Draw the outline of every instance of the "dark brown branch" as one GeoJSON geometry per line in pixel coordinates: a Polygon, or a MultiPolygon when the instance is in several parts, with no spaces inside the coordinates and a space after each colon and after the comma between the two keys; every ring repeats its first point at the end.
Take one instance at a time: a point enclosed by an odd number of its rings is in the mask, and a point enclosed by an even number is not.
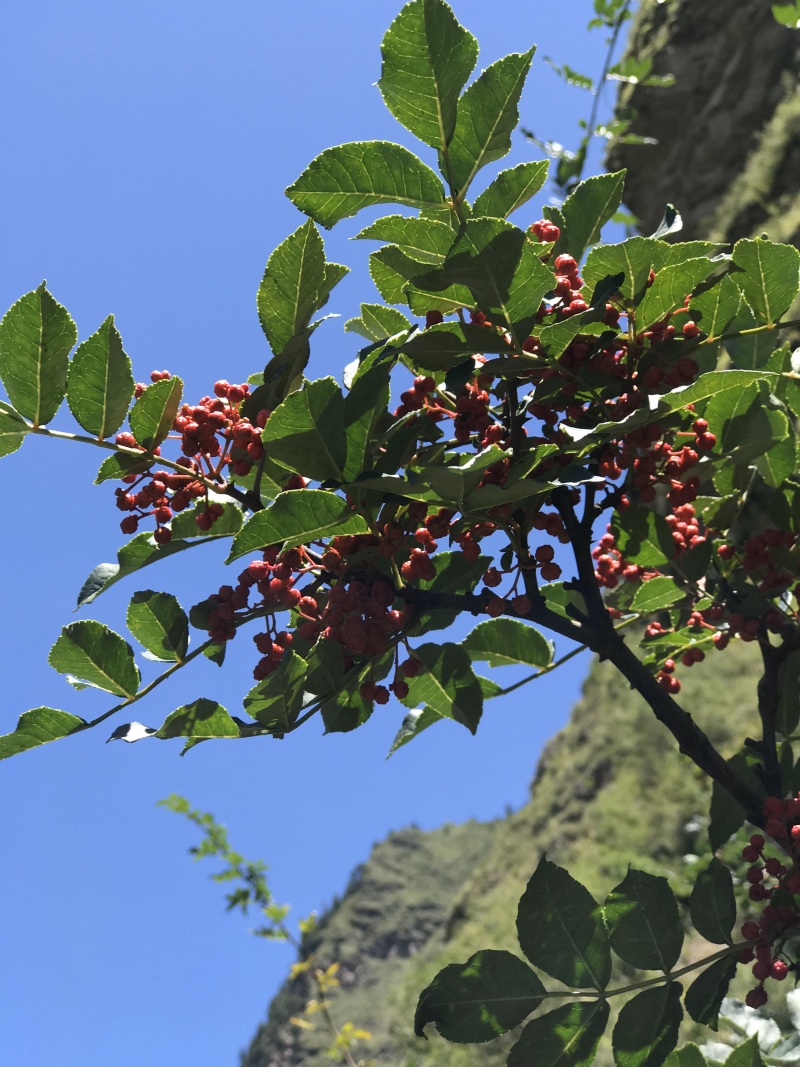
{"type": "Polygon", "coordinates": [[[749,821],[759,826],[764,825],[763,803],[730,767],[689,714],[668,694],[615,630],[612,619],[605,606],[600,588],[596,580],[591,552],[592,532],[588,524],[577,520],[569,489],[558,489],[551,496],[570,536],[578,575],[577,586],[587,606],[589,617],[581,627],[581,638],[600,658],[609,660],[648,704],[658,720],[666,726],[678,742],[680,751],[691,759],[709,777],[723,787],[744,810],[749,821]]]}

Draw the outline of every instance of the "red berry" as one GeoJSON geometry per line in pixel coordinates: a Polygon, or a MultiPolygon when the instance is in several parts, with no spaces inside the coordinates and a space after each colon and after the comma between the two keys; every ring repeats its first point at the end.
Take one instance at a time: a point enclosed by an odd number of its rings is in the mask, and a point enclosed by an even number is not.
{"type": "Polygon", "coordinates": [[[741,928],[741,932],[744,939],[750,941],[754,941],[758,939],[760,935],[760,929],[758,923],[752,920],[744,923],[741,928]]]}
{"type": "Polygon", "coordinates": [[[578,265],[575,259],[571,255],[563,254],[556,257],[554,265],[556,273],[564,275],[569,275],[576,274],[578,270],[578,265]]]}
{"type": "Polygon", "coordinates": [[[756,1009],[762,1007],[768,1001],[768,996],[762,984],[747,992],[745,999],[745,1003],[750,1007],[756,1009]]]}

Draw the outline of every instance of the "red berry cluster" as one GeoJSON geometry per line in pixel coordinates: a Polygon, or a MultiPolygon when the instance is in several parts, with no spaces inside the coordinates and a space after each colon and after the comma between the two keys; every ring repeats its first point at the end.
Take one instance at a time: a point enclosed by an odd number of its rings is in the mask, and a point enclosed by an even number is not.
{"type": "Polygon", "coordinates": [[[560,236],[560,228],[547,220],[542,219],[531,224],[530,231],[541,243],[550,243],[559,240],[560,236]]]}
{"type": "Polygon", "coordinates": [[[717,552],[723,563],[733,560],[741,565],[761,592],[773,594],[785,590],[796,580],[799,560],[790,558],[790,553],[797,541],[797,535],[790,531],[781,531],[774,528],[767,528],[747,539],[739,552],[733,544],[725,543],[718,546],[717,552]]]}
{"type": "Polygon", "coordinates": [[[223,379],[214,383],[214,397],[204,396],[197,405],[183,404],[173,426],[181,435],[181,450],[184,456],[196,458],[211,478],[219,478],[228,464],[234,475],[246,476],[263,455],[261,433],[270,415],[266,409],[258,413],[255,425],[240,415],[240,405],[249,396],[249,384],[232,385],[223,379]]]}
{"type": "MultiPolygon", "coordinates": [[[[181,456],[176,462],[185,472],[179,470],[132,473],[122,478],[125,488],[115,490],[117,508],[128,513],[119,525],[125,534],[136,533],[140,520],[151,515],[156,523],[154,538],[157,544],[168,544],[172,535],[168,525],[175,512],[183,511],[196,500],[204,497],[207,506],[194,517],[201,531],[207,532],[224,513],[224,505],[207,499],[209,482],[224,488],[226,468],[239,477],[247,475],[263,455],[262,431],[270,414],[267,410],[259,411],[254,424],[240,413],[240,407],[250,394],[249,384],[233,385],[222,379],[214,384],[214,396],[204,396],[197,405],[183,404],[174,421],[173,428],[180,436],[181,456]]],[[[130,431],[116,434],[116,444],[129,449],[145,450],[130,431]]],[[[170,371],[152,371],[150,378],[153,383],[171,378],[170,371]]],[[[138,399],[147,387],[138,382],[135,392],[138,399]]],[[[151,454],[158,456],[161,452],[157,447],[151,454]]]]}
{"type": "Polygon", "coordinates": [[[768,977],[780,981],[785,980],[791,965],[782,957],[786,940],[795,936],[800,922],[800,913],[795,898],[800,892],[800,794],[794,798],[784,799],[772,796],[766,799],[764,807],[766,818],[765,833],[785,847],[789,862],[765,854],[765,837],[755,833],[742,851],[742,858],[750,865],[746,873],[749,899],[754,902],[768,901],[757,921],[749,920],[741,926],[742,936],[752,944],[739,955],[741,963],[753,963],[752,972],[758,983],[747,995],[746,1002],[752,1008],[762,1007],[769,999],[764,984],[768,977]],[[777,904],[771,901],[779,893],[782,902],[777,904]]]}
{"type": "MultiPolygon", "coordinates": [[[[117,509],[128,513],[120,524],[123,533],[130,534],[136,533],[141,518],[151,516],[157,521],[153,539],[159,544],[170,543],[172,532],[166,524],[172,520],[174,512],[182,511],[198,498],[207,497],[207,488],[197,477],[195,471],[187,465],[187,473],[183,474],[173,471],[158,470],[141,475],[133,473],[123,477],[126,488],[117,488],[115,492],[117,509]]],[[[195,521],[201,529],[208,529],[214,520],[223,514],[224,509],[221,504],[214,502],[196,516],[195,521]]],[[[130,434],[122,433],[117,435],[117,443],[129,447],[136,447],[135,439],[130,434]]]]}

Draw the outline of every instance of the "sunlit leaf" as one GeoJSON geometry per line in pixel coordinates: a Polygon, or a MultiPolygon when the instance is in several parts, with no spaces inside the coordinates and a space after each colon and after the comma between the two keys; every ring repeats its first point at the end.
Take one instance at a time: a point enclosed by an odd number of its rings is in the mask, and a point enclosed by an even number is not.
{"type": "Polygon", "coordinates": [[[77,328],[67,310],[54,299],[43,281],[40,286],[19,299],[6,313],[0,323],[0,375],[11,403],[18,412],[36,425],[44,425],[53,418],[65,397],[69,353],[77,339],[77,328]]]}
{"type": "Polygon", "coordinates": [[[346,143],[323,151],[287,190],[287,196],[299,209],[326,228],[370,205],[395,203],[411,207],[445,207],[443,186],[437,176],[409,150],[399,145],[381,141],[346,143]]]}

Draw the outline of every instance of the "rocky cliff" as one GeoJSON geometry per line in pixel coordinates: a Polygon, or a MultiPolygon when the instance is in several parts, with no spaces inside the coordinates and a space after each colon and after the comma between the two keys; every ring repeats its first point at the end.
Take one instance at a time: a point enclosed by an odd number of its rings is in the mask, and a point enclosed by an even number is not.
{"type": "Polygon", "coordinates": [[[766,231],[774,241],[800,242],[800,33],[779,25],[772,17],[769,0],[714,0],[713,4],[689,0],[644,0],[636,12],[627,44],[628,54],[653,60],[653,74],[674,74],[676,83],[669,90],[626,84],[620,92],[619,107],[637,111],[633,132],[658,140],[656,145],[613,145],[606,162],[611,170],[627,166],[626,203],[641,221],[642,233],[653,232],[668,201],[677,205],[685,223],[682,239],[703,238],[727,242],[766,231]]]}

